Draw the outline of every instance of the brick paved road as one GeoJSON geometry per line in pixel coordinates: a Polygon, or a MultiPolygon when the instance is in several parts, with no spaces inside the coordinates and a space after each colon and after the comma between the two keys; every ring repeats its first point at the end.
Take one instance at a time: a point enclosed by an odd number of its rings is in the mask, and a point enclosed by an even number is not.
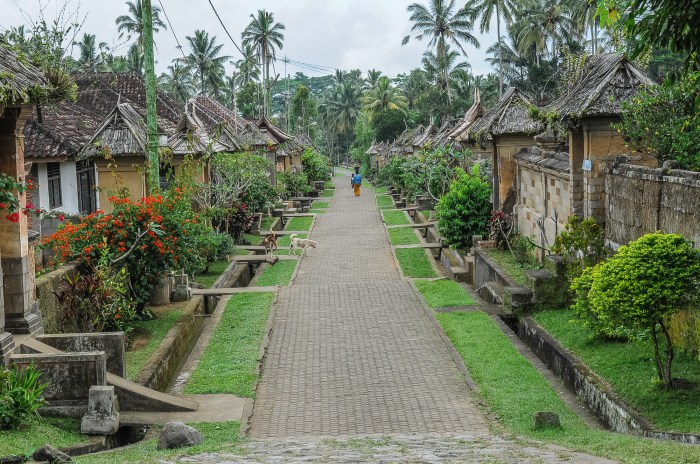
{"type": "Polygon", "coordinates": [[[361,198],[354,198],[347,177],[335,177],[336,193],[327,214],[318,215],[311,237],[318,242],[318,247],[302,260],[298,274],[292,285],[281,290],[276,304],[274,324],[255,403],[250,432],[250,437],[276,437],[434,432],[481,433],[487,430],[484,417],[476,407],[469,389],[408,283],[400,278],[372,191],[365,189],[361,198]]]}

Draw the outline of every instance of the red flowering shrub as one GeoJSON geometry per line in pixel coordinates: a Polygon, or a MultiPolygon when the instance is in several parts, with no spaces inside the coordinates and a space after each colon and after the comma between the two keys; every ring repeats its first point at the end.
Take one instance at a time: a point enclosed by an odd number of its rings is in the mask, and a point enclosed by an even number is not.
{"type": "Polygon", "coordinates": [[[197,244],[197,237],[211,233],[211,228],[203,223],[192,209],[189,197],[181,188],[175,188],[163,195],[150,196],[135,202],[131,200],[114,196],[108,198],[114,208],[111,214],[98,211],[82,218],[79,222],[66,224],[44,242],[44,246],[52,249],[57,262],[78,261],[87,265],[97,262],[104,253],[108,256],[110,266],[125,267],[129,275],[130,292],[139,312],[144,307],[158,278],[171,269],[182,268],[189,272],[203,267],[197,244]]]}

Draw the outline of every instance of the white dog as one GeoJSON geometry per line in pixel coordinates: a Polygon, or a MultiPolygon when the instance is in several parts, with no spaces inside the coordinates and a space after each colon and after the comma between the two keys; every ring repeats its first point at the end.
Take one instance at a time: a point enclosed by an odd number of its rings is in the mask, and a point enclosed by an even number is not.
{"type": "Polygon", "coordinates": [[[291,234],[290,237],[291,241],[289,251],[290,256],[293,249],[303,249],[302,256],[305,256],[309,247],[316,248],[317,242],[313,240],[308,239],[304,239],[298,238],[297,234],[291,234]]]}

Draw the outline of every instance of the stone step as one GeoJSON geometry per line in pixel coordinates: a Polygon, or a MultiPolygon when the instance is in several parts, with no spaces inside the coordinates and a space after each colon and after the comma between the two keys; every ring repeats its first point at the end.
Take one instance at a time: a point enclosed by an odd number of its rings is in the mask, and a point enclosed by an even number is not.
{"type": "Polygon", "coordinates": [[[505,293],[505,288],[497,282],[488,282],[483,285],[477,289],[477,295],[485,301],[490,304],[494,304],[499,305],[503,304],[503,296],[505,293]]]}
{"type": "Polygon", "coordinates": [[[469,271],[466,267],[456,266],[449,268],[448,272],[451,278],[457,282],[469,283],[470,277],[469,271]]]}

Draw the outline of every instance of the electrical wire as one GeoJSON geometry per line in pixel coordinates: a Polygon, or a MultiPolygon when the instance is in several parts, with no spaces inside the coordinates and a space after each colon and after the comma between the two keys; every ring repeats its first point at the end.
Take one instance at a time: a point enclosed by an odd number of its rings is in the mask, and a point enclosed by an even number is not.
{"type": "Polygon", "coordinates": [[[177,44],[177,46],[183,56],[183,58],[186,58],[184,51],[182,47],[171,23],[168,16],[163,4],[161,0],[158,0],[159,3],[162,11],[163,11],[164,15],[177,44]]]}
{"type": "Polygon", "coordinates": [[[246,56],[245,55],[241,49],[235,41],[227,29],[222,20],[219,14],[211,0],[208,0],[216,16],[227,35],[236,48],[241,54],[242,56],[246,56]]]}

